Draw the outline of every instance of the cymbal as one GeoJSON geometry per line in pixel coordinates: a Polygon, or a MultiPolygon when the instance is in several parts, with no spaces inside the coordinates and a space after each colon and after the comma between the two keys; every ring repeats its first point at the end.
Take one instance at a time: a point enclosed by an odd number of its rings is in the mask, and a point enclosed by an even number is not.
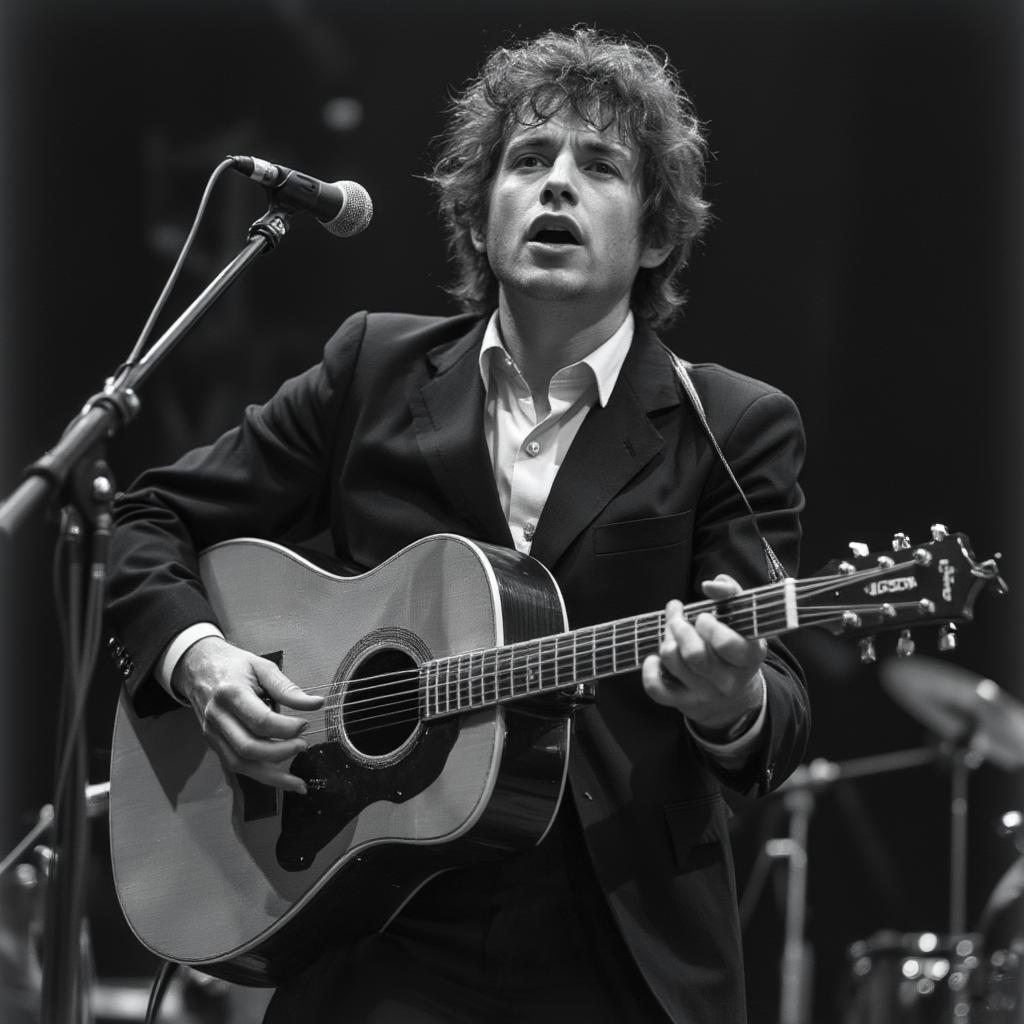
{"type": "Polygon", "coordinates": [[[880,665],[881,682],[889,695],[924,726],[942,739],[967,745],[970,750],[1000,767],[1008,770],[1024,767],[1024,704],[1002,689],[993,681],[960,666],[937,659],[915,655],[910,657],[888,659],[880,665]]]}

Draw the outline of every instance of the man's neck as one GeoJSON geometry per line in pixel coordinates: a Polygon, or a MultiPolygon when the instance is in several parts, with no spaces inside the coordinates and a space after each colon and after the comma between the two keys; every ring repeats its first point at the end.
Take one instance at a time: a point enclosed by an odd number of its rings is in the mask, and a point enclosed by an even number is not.
{"type": "Polygon", "coordinates": [[[503,291],[499,297],[499,321],[504,344],[514,359],[532,391],[546,393],[552,376],[560,369],[583,359],[611,337],[624,321],[629,311],[628,296],[610,309],[591,311],[572,302],[511,301],[503,291]]]}

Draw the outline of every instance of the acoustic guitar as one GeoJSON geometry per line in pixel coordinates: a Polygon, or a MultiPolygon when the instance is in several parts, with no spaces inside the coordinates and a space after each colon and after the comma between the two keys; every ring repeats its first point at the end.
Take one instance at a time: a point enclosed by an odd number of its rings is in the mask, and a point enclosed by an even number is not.
{"type": "MultiPolygon", "coordinates": [[[[239,983],[273,985],[305,965],[326,946],[380,930],[426,880],[449,867],[537,844],[552,823],[565,787],[573,708],[594,683],[634,671],[659,645],[665,625],[662,611],[570,631],[559,589],[547,569],[530,556],[451,535],[434,535],[414,543],[363,576],[341,577],[275,543],[244,538],[219,544],[200,555],[200,574],[222,629],[231,643],[274,660],[299,687],[326,696],[323,708],[307,714],[309,748],[292,761],[291,771],[307,781],[307,795],[281,791],[224,770],[188,707],[141,716],[125,694],[116,709],[110,783],[110,831],[115,888],[128,923],[143,945],[157,955],[239,983]]],[[[954,624],[971,619],[976,595],[989,584],[1002,588],[994,560],[976,562],[966,538],[935,526],[930,542],[914,547],[900,534],[890,553],[870,554],[861,544],[813,577],[756,587],[726,601],[699,601],[685,607],[688,617],[707,610],[746,636],[768,638],[813,625],[860,637],[864,656],[870,656],[870,633],[901,628],[900,648],[907,653],[911,625],[941,625],[941,646],[951,646],[954,624]]]]}

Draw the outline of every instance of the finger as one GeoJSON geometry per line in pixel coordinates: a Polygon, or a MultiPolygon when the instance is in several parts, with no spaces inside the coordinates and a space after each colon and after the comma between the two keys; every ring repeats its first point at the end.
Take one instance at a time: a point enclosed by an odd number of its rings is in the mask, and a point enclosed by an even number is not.
{"type": "Polygon", "coordinates": [[[308,745],[302,737],[274,739],[255,734],[236,718],[222,712],[209,715],[204,723],[204,729],[212,740],[220,740],[230,751],[236,763],[266,763],[271,764],[290,760],[307,749],[308,745]]]}
{"type": "Polygon", "coordinates": [[[705,595],[714,600],[720,600],[735,596],[743,590],[740,584],[732,577],[721,572],[714,579],[702,582],[701,588],[705,595]]]}
{"type": "MultiPolygon", "coordinates": [[[[706,642],[692,623],[680,617],[668,621],[668,634],[660,649],[659,653],[667,663],[671,671],[682,676],[687,670],[702,676],[707,672],[710,662],[710,652],[706,642]],[[678,673],[674,667],[677,661],[683,671],[678,673]]],[[[711,617],[704,613],[696,621],[711,617]]]]}
{"type": "Polygon", "coordinates": [[[754,640],[744,637],[711,615],[700,615],[694,624],[695,631],[715,657],[729,666],[745,669],[754,669],[763,662],[767,647],[763,640],[754,640]]]}
{"type": "Polygon", "coordinates": [[[244,686],[218,692],[214,701],[215,706],[224,713],[225,720],[236,720],[246,730],[255,736],[271,740],[286,740],[295,738],[308,727],[310,721],[298,715],[284,714],[274,709],[269,702],[271,694],[244,686]]]}
{"type": "Polygon", "coordinates": [[[308,693],[294,683],[272,662],[266,659],[258,658],[253,660],[253,670],[260,685],[272,699],[278,703],[297,710],[310,710],[318,708],[323,704],[323,696],[308,693]]]}
{"type": "Polygon", "coordinates": [[[250,759],[242,756],[233,748],[226,738],[212,731],[207,731],[207,739],[211,748],[220,760],[226,772],[244,775],[264,784],[303,794],[308,791],[304,780],[288,771],[289,764],[302,749],[296,750],[293,742],[273,744],[273,759],[263,761],[250,759]]]}
{"type": "Polygon", "coordinates": [[[650,698],[660,705],[679,707],[680,699],[685,693],[685,689],[682,683],[673,679],[663,671],[663,666],[660,658],[655,655],[649,655],[644,661],[642,665],[641,677],[644,688],[650,698]]]}

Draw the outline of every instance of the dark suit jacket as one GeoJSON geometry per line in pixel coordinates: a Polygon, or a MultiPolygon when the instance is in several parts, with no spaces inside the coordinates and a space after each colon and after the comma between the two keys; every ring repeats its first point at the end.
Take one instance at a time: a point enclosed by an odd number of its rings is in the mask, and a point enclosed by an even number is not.
{"type": "MultiPolygon", "coordinates": [[[[249,407],[240,427],[165,469],[148,471],[118,503],[109,614],[120,639],[125,681],[138,700],[166,699],[147,678],[164,645],[185,626],[213,617],[194,575],[195,551],[229,537],[246,535],[296,541],[329,529],[336,555],[350,570],[366,570],[424,535],[446,531],[511,546],[483,436],[483,388],[477,358],[486,321],[473,317],[438,318],[359,314],[346,321],[326,346],[322,363],[288,382],[262,407],[249,407]]],[[[781,645],[773,645],[767,662],[768,714],[762,741],[742,777],[728,777],[692,739],[678,713],[650,702],[636,679],[602,686],[598,700],[577,715],[570,771],[571,789],[597,876],[624,936],[655,995],[677,1021],[736,1024],[744,1019],[741,948],[722,782],[746,792],[765,792],[784,778],[801,758],[809,721],[800,671],[781,645]]],[[[727,571],[747,587],[767,582],[764,554],[744,506],[704,435],[663,349],[651,332],[640,326],[609,403],[587,416],[558,474],[535,533],[531,554],[549,566],[561,587],[573,627],[656,610],[673,597],[696,598],[699,581],[727,571]]],[[[757,514],[758,523],[789,572],[796,574],[803,498],[796,479],[803,458],[803,433],[795,406],[785,394],[710,363],[691,369],[710,424],[757,514]]]]}

